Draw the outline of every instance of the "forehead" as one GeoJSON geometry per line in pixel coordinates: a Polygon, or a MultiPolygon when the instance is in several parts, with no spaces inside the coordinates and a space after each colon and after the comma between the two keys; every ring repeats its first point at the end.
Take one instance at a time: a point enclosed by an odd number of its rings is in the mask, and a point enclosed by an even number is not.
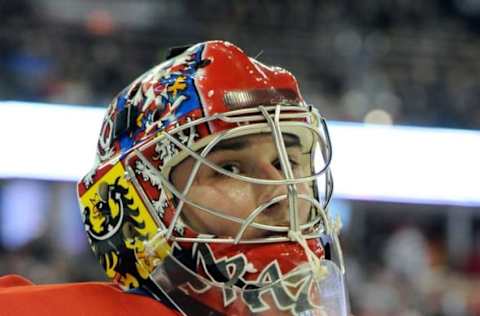
{"type": "MultiPolygon", "coordinates": [[[[214,160],[219,159],[236,159],[236,157],[255,157],[259,158],[277,151],[272,133],[269,131],[267,132],[259,132],[254,134],[242,135],[223,140],[212,146],[205,158],[214,160]]],[[[306,145],[305,143],[309,144],[307,137],[302,134],[298,134],[294,132],[286,132],[282,134],[285,145],[288,151],[293,150],[303,153],[311,152],[311,145],[306,145]]],[[[174,175],[176,171],[185,169],[188,173],[197,159],[184,152],[186,154],[179,158],[177,163],[171,165],[171,170],[164,166],[164,170],[168,175],[172,170],[174,175]]],[[[200,154],[210,143],[206,143],[193,150],[200,154]]]]}
{"type": "MultiPolygon", "coordinates": [[[[263,133],[259,134],[253,134],[240,136],[221,141],[214,146],[208,153],[205,158],[215,163],[223,159],[234,160],[238,158],[245,159],[249,159],[268,157],[275,153],[277,151],[272,134],[270,133],[263,133]]],[[[193,156],[187,156],[179,163],[174,167],[171,174],[174,178],[179,176],[181,177],[189,175],[196,160],[193,156]]],[[[283,140],[288,151],[292,150],[304,153],[302,150],[301,138],[294,134],[287,134],[283,134],[283,140]]],[[[200,147],[199,151],[201,152],[204,147],[200,147]]],[[[202,164],[202,168],[207,167],[202,164]]]]}
{"type": "MultiPolygon", "coordinates": [[[[215,145],[214,148],[209,152],[228,151],[235,151],[248,149],[260,145],[275,145],[274,140],[271,134],[265,133],[263,134],[246,135],[222,141],[215,145]]],[[[283,134],[283,139],[286,147],[301,147],[300,141],[299,137],[293,134],[283,134]]]]}

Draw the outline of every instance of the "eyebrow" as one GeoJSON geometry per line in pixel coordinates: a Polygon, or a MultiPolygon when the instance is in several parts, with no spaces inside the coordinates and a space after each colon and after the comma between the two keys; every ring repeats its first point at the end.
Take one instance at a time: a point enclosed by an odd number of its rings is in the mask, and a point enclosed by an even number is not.
{"type": "MultiPolygon", "coordinates": [[[[246,148],[250,146],[252,142],[247,139],[248,135],[238,138],[225,140],[215,145],[213,149],[209,152],[211,153],[219,151],[226,151],[241,150],[246,148]]],[[[295,147],[301,147],[300,140],[298,136],[291,134],[284,134],[283,137],[286,148],[295,147]]]]}

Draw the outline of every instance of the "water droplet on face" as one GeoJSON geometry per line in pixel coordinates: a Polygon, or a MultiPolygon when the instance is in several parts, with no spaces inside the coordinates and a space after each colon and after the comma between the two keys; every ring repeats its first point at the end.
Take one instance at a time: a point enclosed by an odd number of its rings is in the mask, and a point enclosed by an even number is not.
{"type": "Polygon", "coordinates": [[[250,69],[249,74],[253,74],[253,70],[251,70],[250,69]]]}
{"type": "Polygon", "coordinates": [[[209,96],[207,97],[212,97],[214,95],[214,91],[213,90],[209,90],[207,95],[209,96]]]}

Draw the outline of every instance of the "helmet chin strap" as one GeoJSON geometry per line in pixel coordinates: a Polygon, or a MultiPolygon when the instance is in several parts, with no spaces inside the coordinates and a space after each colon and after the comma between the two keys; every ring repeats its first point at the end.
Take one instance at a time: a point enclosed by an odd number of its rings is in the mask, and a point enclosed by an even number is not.
{"type": "MultiPolygon", "coordinates": [[[[289,230],[288,235],[291,241],[297,242],[304,250],[305,254],[312,269],[314,277],[316,281],[320,281],[326,277],[328,273],[328,268],[322,264],[322,261],[308,245],[306,239],[301,231],[297,231],[289,230]]],[[[340,217],[337,216],[334,222],[329,224],[334,235],[333,237],[335,242],[342,225],[340,217]]],[[[341,265],[341,269],[343,274],[344,269],[342,260],[341,265]]]]}
{"type": "Polygon", "coordinates": [[[296,231],[290,230],[288,233],[288,237],[293,241],[297,242],[304,250],[305,254],[312,269],[315,280],[319,281],[323,279],[327,276],[328,272],[327,268],[321,264],[321,261],[316,254],[312,251],[308,245],[306,240],[300,231],[296,231]]]}

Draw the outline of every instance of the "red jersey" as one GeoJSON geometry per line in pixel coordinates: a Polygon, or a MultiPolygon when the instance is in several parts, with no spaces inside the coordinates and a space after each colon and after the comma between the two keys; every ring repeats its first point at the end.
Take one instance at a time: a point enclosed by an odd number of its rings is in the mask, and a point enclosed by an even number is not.
{"type": "Polygon", "coordinates": [[[8,276],[0,277],[0,316],[17,316],[32,315],[45,316],[49,315],[94,316],[123,315],[127,316],[138,315],[147,316],[151,315],[160,316],[178,316],[179,314],[156,300],[147,296],[126,293],[111,283],[101,282],[70,283],[64,284],[36,285],[20,276],[10,275],[8,276]]]}

